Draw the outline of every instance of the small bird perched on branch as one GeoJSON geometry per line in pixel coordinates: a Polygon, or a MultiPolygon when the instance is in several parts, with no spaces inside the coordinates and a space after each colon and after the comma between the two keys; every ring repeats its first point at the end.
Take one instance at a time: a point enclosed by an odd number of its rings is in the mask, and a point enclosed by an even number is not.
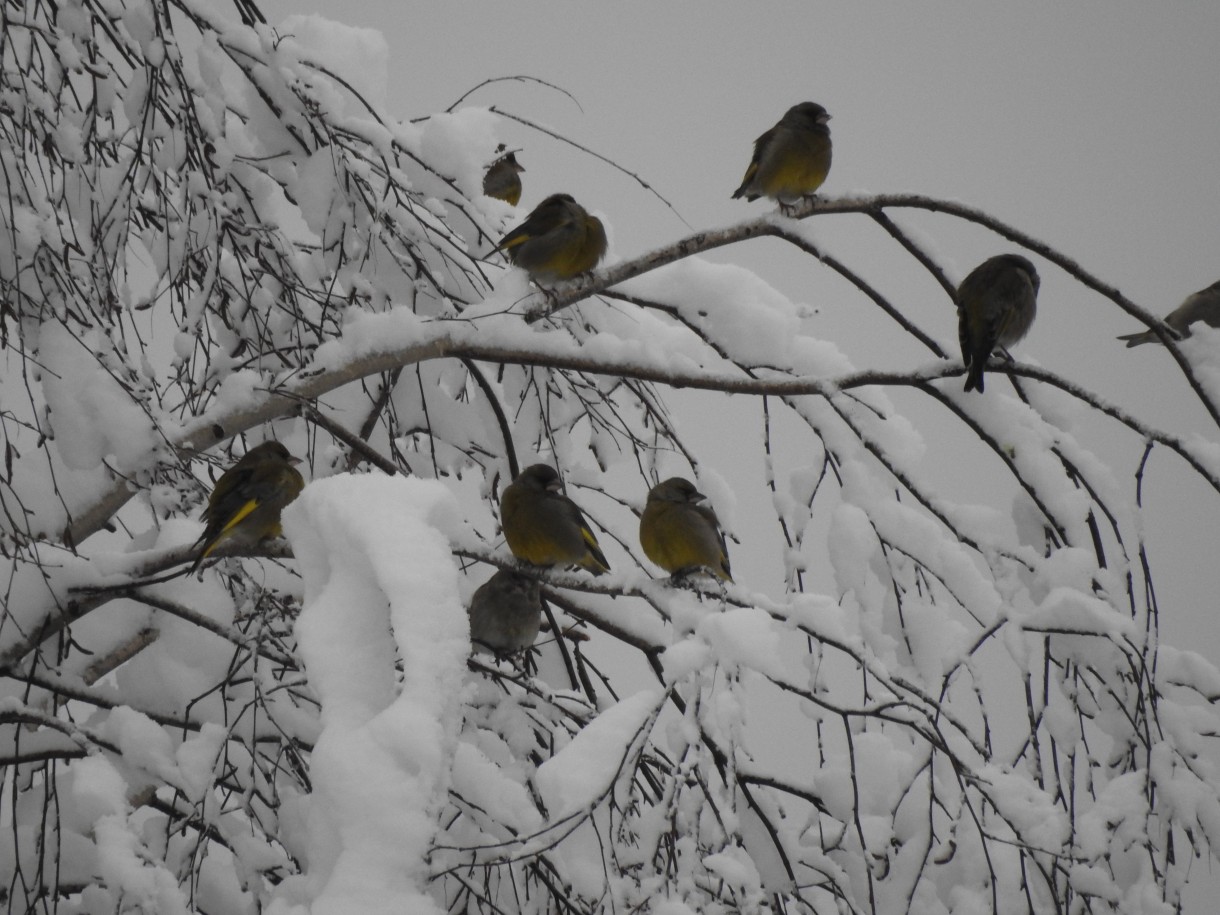
{"type": "MultiPolygon", "coordinates": [[[[1220,280],[1211,285],[1190,295],[1175,309],[1163,318],[1164,322],[1183,338],[1191,336],[1190,326],[1195,323],[1201,321],[1212,327],[1220,327],[1220,280]]],[[[1140,332],[1118,336],[1117,339],[1126,341],[1127,348],[1147,343],[1161,343],[1160,339],[1152,329],[1140,332]]]]}
{"type": "Polygon", "coordinates": [[[507,234],[496,247],[507,255],[511,262],[525,270],[536,282],[553,282],[571,279],[594,268],[606,253],[607,239],[602,221],[590,214],[568,194],[554,194],[542,201],[521,224],[507,234]]]}
{"type": "Polygon", "coordinates": [[[593,533],[578,506],[560,491],[561,486],[559,474],[549,465],[535,464],[525,469],[503,492],[500,507],[502,529],[509,548],[518,559],[537,566],[578,565],[597,575],[609,571],[610,567],[593,533]]]}
{"type": "Polygon", "coordinates": [[[468,610],[472,644],[475,649],[487,651],[497,655],[514,654],[530,647],[534,642],[540,629],[542,612],[540,587],[537,580],[510,570],[499,570],[474,592],[468,610]]]}
{"type": "Polygon", "coordinates": [[[738,188],[731,196],[752,201],[762,196],[774,199],[783,207],[815,193],[826,179],[831,166],[832,146],[828,124],[830,116],[822,106],[812,102],[804,102],[791,107],[778,122],[755,140],[753,157],[738,188]]]}
{"type": "Polygon", "coordinates": [[[519,164],[514,153],[510,151],[495,161],[486,171],[483,181],[483,193],[488,196],[505,201],[514,206],[519,202],[522,192],[522,182],[519,175],[526,170],[519,164]]]}
{"type": "Polygon", "coordinates": [[[218,479],[202,514],[206,527],[196,545],[202,547],[190,571],[195,573],[205,558],[221,543],[230,542],[252,547],[264,539],[281,536],[281,510],[296,498],[304,487],[304,480],[293,465],[299,463],[280,442],[267,441],[251,449],[218,479]]]}
{"type": "Polygon", "coordinates": [[[639,537],[646,557],[674,576],[698,569],[705,569],[720,579],[732,582],[727,546],[716,515],[711,507],[701,504],[706,498],[690,481],[681,477],[674,477],[659,483],[650,490],[640,521],[639,537]]]}
{"type": "Polygon", "coordinates": [[[967,374],[964,391],[984,391],[984,369],[991,354],[998,348],[1006,348],[1016,343],[1028,332],[1036,314],[1036,298],[1041,282],[1033,264],[1022,255],[1002,254],[988,259],[971,271],[958,287],[959,339],[967,374]]]}

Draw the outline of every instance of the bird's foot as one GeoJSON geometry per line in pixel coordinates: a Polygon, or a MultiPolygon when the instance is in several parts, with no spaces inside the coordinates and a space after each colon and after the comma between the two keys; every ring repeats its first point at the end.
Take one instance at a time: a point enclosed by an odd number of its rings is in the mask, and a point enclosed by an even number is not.
{"type": "Polygon", "coordinates": [[[708,567],[700,565],[680,569],[670,575],[669,582],[673,587],[687,589],[701,594],[712,590],[710,586],[714,586],[723,592],[724,587],[718,576],[708,567]]]}
{"type": "Polygon", "coordinates": [[[779,209],[782,215],[791,218],[798,218],[802,215],[807,215],[810,209],[824,199],[818,193],[812,193],[790,202],[779,201],[779,209]]]}

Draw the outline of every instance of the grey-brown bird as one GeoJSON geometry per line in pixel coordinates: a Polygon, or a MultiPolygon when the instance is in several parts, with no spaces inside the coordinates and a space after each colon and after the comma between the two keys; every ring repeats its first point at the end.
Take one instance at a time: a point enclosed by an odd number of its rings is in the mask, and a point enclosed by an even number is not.
{"type": "Polygon", "coordinates": [[[822,106],[812,102],[804,102],[791,107],[778,122],[755,140],[753,157],[738,188],[731,196],[752,201],[763,195],[776,200],[782,205],[790,204],[816,192],[826,179],[831,166],[832,146],[828,124],[830,116],[822,106]]]}
{"type": "Polygon", "coordinates": [[[507,255],[511,262],[525,270],[534,280],[548,283],[571,279],[594,268],[606,253],[607,239],[602,221],[590,214],[568,194],[554,194],[542,201],[521,224],[506,234],[496,248],[507,255]]]}
{"type": "Polygon", "coordinates": [[[508,153],[495,161],[486,171],[483,181],[483,193],[488,196],[505,201],[514,206],[519,202],[522,192],[522,182],[520,176],[525,170],[518,162],[513,151],[508,153]]]}
{"type": "Polygon", "coordinates": [[[964,391],[984,391],[984,369],[989,358],[996,349],[1011,347],[1027,333],[1036,315],[1036,299],[1041,281],[1033,264],[1022,255],[1002,254],[988,259],[971,271],[958,287],[959,339],[967,374],[964,391]]]}
{"type": "Polygon", "coordinates": [[[202,514],[206,527],[196,544],[201,549],[191,569],[192,575],[219,544],[227,542],[246,547],[255,545],[262,540],[282,535],[280,520],[282,509],[296,498],[304,487],[303,478],[294,465],[299,463],[280,442],[267,441],[251,449],[218,479],[202,514]]]}
{"type": "Polygon", "coordinates": [[[593,533],[578,506],[562,493],[559,474],[550,465],[536,464],[525,469],[503,492],[500,507],[502,529],[510,550],[519,559],[537,566],[581,566],[596,575],[609,571],[610,567],[593,533]]]}
{"type": "Polygon", "coordinates": [[[703,503],[707,498],[688,479],[673,477],[659,483],[650,490],[640,522],[639,538],[646,557],[673,576],[704,568],[720,579],[732,582],[727,546],[714,510],[703,503]]]}
{"type": "MultiPolygon", "coordinates": [[[[1211,285],[1190,295],[1175,309],[1164,317],[1164,322],[1175,331],[1183,339],[1191,336],[1190,325],[1201,321],[1213,328],[1220,327],[1220,280],[1211,285]]],[[[1151,329],[1140,332],[1118,336],[1118,340],[1125,340],[1128,348],[1147,343],[1161,343],[1160,339],[1151,329]]]]}
{"type": "Polygon", "coordinates": [[[472,644],[476,650],[482,650],[498,655],[514,654],[530,647],[534,642],[540,629],[542,612],[540,588],[537,580],[510,570],[499,570],[474,592],[468,610],[472,644]]]}

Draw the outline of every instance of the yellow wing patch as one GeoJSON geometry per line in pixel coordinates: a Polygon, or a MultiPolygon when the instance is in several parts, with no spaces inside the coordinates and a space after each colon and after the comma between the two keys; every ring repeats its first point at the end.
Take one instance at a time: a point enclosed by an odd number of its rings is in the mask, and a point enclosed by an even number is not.
{"type": "Polygon", "coordinates": [[[214,540],[202,552],[200,557],[207,557],[216,546],[223,540],[225,535],[257,508],[260,503],[256,500],[249,500],[236,511],[233,516],[225,525],[214,540]]]}
{"type": "Polygon", "coordinates": [[[610,571],[610,567],[593,533],[588,527],[582,526],[580,530],[581,535],[590,555],[586,557],[586,561],[581,563],[584,567],[597,574],[610,571]]]}

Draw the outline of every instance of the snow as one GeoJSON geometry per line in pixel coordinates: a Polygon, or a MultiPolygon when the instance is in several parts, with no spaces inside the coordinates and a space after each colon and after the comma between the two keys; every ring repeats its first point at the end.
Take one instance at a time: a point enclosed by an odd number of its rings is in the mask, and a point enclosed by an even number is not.
{"type": "Polygon", "coordinates": [[[760,608],[748,607],[731,609],[707,617],[700,622],[697,633],[708,641],[717,660],[723,663],[748,669],[783,680],[785,674],[782,653],[781,630],[776,626],[768,613],[760,608]]]}
{"type": "Polygon", "coordinates": [[[428,161],[445,162],[447,172],[472,200],[482,197],[482,181],[485,168],[493,157],[497,142],[500,119],[484,108],[466,107],[455,112],[434,114],[423,124],[420,140],[420,152],[428,161]]]}
{"type": "Polygon", "coordinates": [[[747,911],[762,902],[763,894],[759,875],[753,862],[741,848],[731,848],[704,858],[703,863],[711,873],[726,883],[740,900],[739,905],[747,911]]]}
{"type": "Polygon", "coordinates": [[[101,736],[119,748],[125,763],[136,767],[148,775],[154,775],[174,783],[178,781],[173,745],[169,735],[149,717],[129,708],[119,707],[107,717],[101,736]]]}
{"type": "Polygon", "coordinates": [[[1158,648],[1158,658],[1160,666],[1167,671],[1168,683],[1186,684],[1207,698],[1213,701],[1220,697],[1220,670],[1204,657],[1193,651],[1179,649],[1172,646],[1163,645],[1158,648]]]}
{"type": "Polygon", "coordinates": [[[1130,618],[1119,613],[1107,602],[1071,588],[1054,588],[1036,610],[1023,618],[1022,622],[1025,627],[1033,629],[1043,628],[1106,635],[1119,640],[1134,635],[1134,627],[1130,618]]]}
{"type": "Polygon", "coordinates": [[[680,900],[674,899],[666,898],[657,900],[654,904],[652,908],[653,915],[698,915],[697,910],[693,909],[680,900]]]}
{"type": "Polygon", "coordinates": [[[535,778],[538,789],[547,805],[552,821],[591,807],[612,790],[615,782],[632,771],[626,765],[631,747],[636,747],[658,713],[665,693],[655,690],[642,690],[606,709],[574,738],[571,743],[538,767],[535,778]]]}
{"type": "Polygon", "coordinates": [[[218,724],[208,723],[203,726],[198,735],[184,741],[175,751],[175,760],[178,777],[178,784],[182,786],[186,797],[194,801],[202,800],[210,787],[223,744],[228,732],[218,724]]]}
{"type": "Polygon", "coordinates": [[[125,813],[128,808],[126,796],[126,782],[116,767],[101,755],[85,757],[72,767],[70,796],[72,803],[66,810],[76,830],[86,831],[93,822],[101,817],[125,813]]]}
{"type": "Polygon", "coordinates": [[[506,776],[502,768],[487,757],[481,750],[469,742],[460,742],[455,752],[451,776],[453,788],[471,805],[485,812],[495,822],[506,824],[516,833],[525,833],[538,829],[541,825],[541,818],[533,804],[526,786],[506,776]]]}
{"type": "Polygon", "coordinates": [[[998,767],[988,765],[980,768],[980,776],[985,786],[984,790],[989,800],[994,803],[1000,814],[1022,840],[1038,847],[1059,847],[1069,834],[1069,826],[1062,810],[1051,797],[1028,780],[1024,774],[1003,770],[998,767]]]}
{"type": "Polygon", "coordinates": [[[851,505],[841,505],[836,509],[827,541],[830,559],[835,572],[837,585],[841,593],[856,593],[857,597],[870,589],[867,557],[876,549],[876,535],[872,528],[867,515],[862,509],[851,505]]]}
{"type": "MultiPolygon", "coordinates": [[[[442,911],[428,893],[426,858],[434,828],[435,807],[449,783],[469,637],[448,540],[458,518],[453,497],[441,483],[394,476],[345,474],[312,483],[284,513],[284,527],[304,576],[304,605],[297,623],[299,647],[310,682],[321,704],[322,730],[314,747],[306,842],[309,866],[305,875],[313,913],[360,911],[442,911]],[[394,667],[402,661],[401,683],[394,667]]],[[[281,896],[282,903],[298,890],[295,878],[281,896]]]]}
{"type": "Polygon", "coordinates": [[[314,235],[302,239],[317,244],[329,244],[343,235],[343,227],[352,220],[354,214],[334,185],[333,178],[335,164],[332,151],[325,147],[318,150],[298,164],[294,178],[288,185],[288,191],[299,205],[302,218],[314,235]]]}
{"type": "Polygon", "coordinates": [[[148,863],[150,856],[122,814],[102,817],[93,827],[97,846],[97,865],[108,887],[125,899],[147,910],[170,915],[188,915],[191,907],[173,872],[162,865],[148,863]]]}
{"type": "MultiPolygon", "coordinates": [[[[259,373],[247,370],[232,372],[224,375],[211,406],[212,412],[222,415],[230,413],[236,413],[254,406],[260,402],[265,394],[266,383],[259,373]]],[[[188,439],[184,444],[202,447],[212,442],[198,442],[188,439]]],[[[210,432],[212,427],[204,425],[199,430],[210,432]]]]}
{"type": "Polygon", "coordinates": [[[157,444],[147,415],[132,399],[129,393],[92,358],[91,351],[106,348],[97,332],[87,334],[83,340],[75,337],[59,323],[50,323],[42,329],[39,351],[44,368],[43,385],[59,454],[68,468],[75,470],[91,470],[108,458],[114,458],[124,467],[135,468],[147,463],[157,444]]]}
{"type": "Polygon", "coordinates": [[[383,109],[386,100],[388,47],[385,36],[379,30],[360,28],[322,16],[297,14],[285,17],[277,27],[280,36],[288,41],[280,42],[280,47],[295,47],[295,51],[310,62],[342,75],[344,80],[374,109],[383,109]]]}
{"type": "Polygon", "coordinates": [[[711,647],[699,639],[687,638],[672,645],[665,650],[660,659],[664,669],[667,683],[673,683],[705,667],[711,656],[711,647]]]}

